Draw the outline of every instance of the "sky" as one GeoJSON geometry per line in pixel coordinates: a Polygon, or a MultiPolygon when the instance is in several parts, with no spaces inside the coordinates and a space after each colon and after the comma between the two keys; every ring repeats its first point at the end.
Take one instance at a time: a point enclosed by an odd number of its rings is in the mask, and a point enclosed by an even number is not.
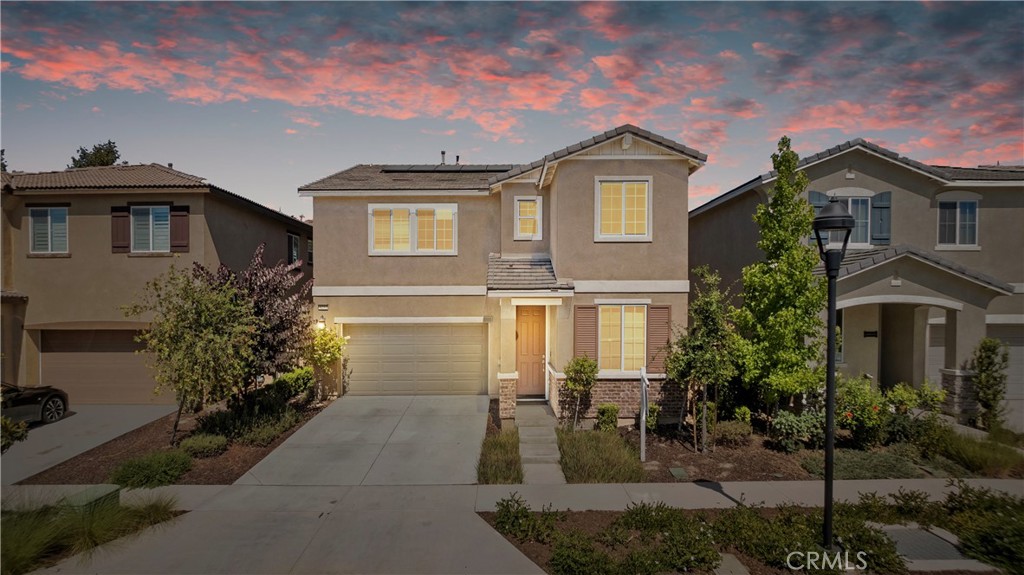
{"type": "Polygon", "coordinates": [[[317,3],[200,2],[37,3],[4,0],[0,5],[0,136],[10,170],[43,171],[64,169],[78,148],[112,140],[129,163],[164,163],[291,215],[312,216],[312,200],[298,197],[296,188],[359,163],[439,163],[442,150],[466,163],[525,163],[619,125],[632,123],[710,155],[707,164],[691,177],[690,204],[693,208],[769,170],[778,138],[786,134],[803,157],[859,136],[922,162],[941,165],[1024,164],[1024,2],[822,3],[587,2],[317,3]]]}

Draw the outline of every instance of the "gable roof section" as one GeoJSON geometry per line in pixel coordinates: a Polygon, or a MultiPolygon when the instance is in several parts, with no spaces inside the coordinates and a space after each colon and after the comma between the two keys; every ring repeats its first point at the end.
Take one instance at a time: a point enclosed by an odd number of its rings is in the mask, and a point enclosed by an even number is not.
{"type": "MultiPolygon", "coordinates": [[[[892,247],[864,250],[848,251],[840,269],[838,279],[846,277],[899,258],[907,256],[912,257],[956,275],[975,282],[1006,295],[1011,295],[1014,287],[996,278],[976,271],[926,251],[907,245],[897,245],[892,247]]],[[[820,277],[825,275],[824,264],[819,262],[812,272],[820,277]]]]}
{"type": "Polygon", "coordinates": [[[18,172],[11,173],[12,187],[17,190],[40,190],[93,188],[100,189],[135,188],[200,188],[209,186],[203,178],[175,170],[159,164],[120,165],[82,168],[73,168],[61,171],[28,173],[18,172]]]}
{"type": "MultiPolygon", "coordinates": [[[[860,138],[857,138],[801,159],[798,163],[798,170],[858,148],[862,149],[908,168],[922,173],[946,185],[960,181],[995,181],[1018,182],[1024,181],[1024,166],[986,166],[975,168],[928,165],[900,155],[896,152],[860,138]]],[[[690,211],[689,216],[698,215],[762,185],[770,182],[778,176],[775,170],[757,177],[729,191],[690,211]]]]}
{"type": "Polygon", "coordinates": [[[504,173],[511,169],[512,165],[394,165],[360,164],[300,187],[298,191],[304,195],[313,195],[317,192],[410,190],[463,191],[483,191],[489,189],[488,180],[494,175],[504,173]]]}
{"type": "Polygon", "coordinates": [[[514,167],[505,173],[493,176],[488,183],[493,186],[533,170],[544,167],[545,164],[556,162],[628,133],[652,142],[702,164],[707,160],[707,155],[687,146],[630,124],[626,124],[553,152],[538,160],[531,163],[514,167]]]}

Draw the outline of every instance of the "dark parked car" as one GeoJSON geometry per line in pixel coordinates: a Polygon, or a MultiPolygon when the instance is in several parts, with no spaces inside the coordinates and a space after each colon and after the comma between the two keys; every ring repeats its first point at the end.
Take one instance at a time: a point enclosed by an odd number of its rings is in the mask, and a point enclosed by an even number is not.
{"type": "Polygon", "coordinates": [[[62,390],[48,386],[40,387],[23,387],[2,383],[2,415],[14,421],[41,421],[45,423],[53,423],[63,418],[67,412],[69,403],[67,394],[62,390]]]}

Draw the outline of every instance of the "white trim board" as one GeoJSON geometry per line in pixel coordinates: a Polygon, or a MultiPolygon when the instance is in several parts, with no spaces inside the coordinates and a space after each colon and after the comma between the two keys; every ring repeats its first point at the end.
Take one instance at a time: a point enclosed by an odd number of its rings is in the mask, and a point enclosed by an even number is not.
{"type": "Polygon", "coordinates": [[[453,286],[314,286],[312,296],[317,297],[342,296],[347,297],[374,296],[481,296],[488,295],[486,286],[453,286]]]}
{"type": "MultiPolygon", "coordinates": [[[[986,314],[986,325],[1019,325],[1024,324],[1024,314],[986,314]]],[[[947,322],[945,317],[938,317],[936,318],[929,318],[928,325],[943,325],[947,322]]]]}
{"type": "Polygon", "coordinates": [[[922,296],[888,295],[881,295],[879,296],[869,296],[853,298],[838,301],[836,305],[837,309],[844,309],[863,305],[892,303],[893,304],[914,304],[927,305],[959,311],[963,311],[964,305],[962,302],[941,298],[922,296]]]}
{"type": "Polygon", "coordinates": [[[483,316],[406,316],[384,317],[374,316],[376,317],[334,317],[334,324],[472,324],[487,323],[487,318],[483,316]]]}
{"type": "Polygon", "coordinates": [[[555,297],[514,298],[511,299],[511,304],[513,307],[524,306],[562,306],[562,297],[555,297]]]}
{"type": "Polygon", "coordinates": [[[615,298],[611,299],[595,299],[593,303],[596,305],[648,305],[653,302],[649,299],[624,299],[615,298]]]}
{"type": "Polygon", "coordinates": [[[535,291],[525,290],[488,290],[486,293],[487,297],[498,298],[522,298],[545,297],[569,297],[574,295],[573,290],[557,289],[555,290],[539,290],[535,291]]]}
{"type": "Polygon", "coordinates": [[[575,280],[575,293],[689,293],[691,283],[687,280],[628,280],[624,281],[604,280],[575,280]]]}

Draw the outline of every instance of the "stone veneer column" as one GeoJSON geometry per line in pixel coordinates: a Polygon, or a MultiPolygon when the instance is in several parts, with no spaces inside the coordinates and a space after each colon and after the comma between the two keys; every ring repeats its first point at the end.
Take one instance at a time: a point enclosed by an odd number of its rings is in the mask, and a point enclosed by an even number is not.
{"type": "Polygon", "coordinates": [[[946,413],[952,416],[960,423],[966,423],[978,414],[978,406],[974,391],[973,379],[974,373],[969,371],[946,369],[941,369],[941,385],[946,394],[944,408],[946,413]]]}
{"type": "Polygon", "coordinates": [[[518,372],[512,373],[499,373],[498,375],[500,388],[499,393],[499,415],[501,419],[514,419],[516,416],[516,398],[517,394],[518,372]]]}

